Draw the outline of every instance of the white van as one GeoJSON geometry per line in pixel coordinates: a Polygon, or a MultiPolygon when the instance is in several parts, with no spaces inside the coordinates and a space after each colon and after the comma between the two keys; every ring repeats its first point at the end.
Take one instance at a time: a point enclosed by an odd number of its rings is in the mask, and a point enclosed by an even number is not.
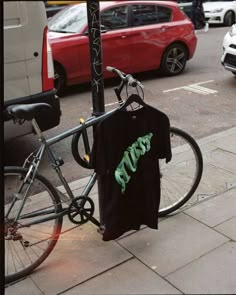
{"type": "MultiPolygon", "coordinates": [[[[4,1],[4,94],[4,109],[10,105],[23,103],[24,104],[44,102],[50,104],[54,110],[53,113],[47,116],[43,114],[36,119],[43,131],[49,129],[59,124],[61,112],[59,98],[55,96],[54,83],[54,72],[52,54],[48,38],[47,19],[45,5],[43,1],[4,1]]],[[[30,122],[25,122],[20,126],[11,120],[4,114],[4,140],[34,132],[30,122]]]]}

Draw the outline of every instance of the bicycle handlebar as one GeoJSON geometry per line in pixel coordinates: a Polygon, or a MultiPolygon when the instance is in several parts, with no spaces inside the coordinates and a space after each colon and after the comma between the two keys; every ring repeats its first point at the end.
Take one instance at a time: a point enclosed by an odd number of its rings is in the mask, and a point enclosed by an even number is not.
{"type": "Polygon", "coordinates": [[[117,74],[125,84],[127,84],[132,87],[136,87],[139,86],[143,88],[143,85],[138,80],[134,79],[132,75],[130,74],[126,74],[123,72],[113,67],[109,66],[107,66],[106,69],[107,71],[117,74]]]}

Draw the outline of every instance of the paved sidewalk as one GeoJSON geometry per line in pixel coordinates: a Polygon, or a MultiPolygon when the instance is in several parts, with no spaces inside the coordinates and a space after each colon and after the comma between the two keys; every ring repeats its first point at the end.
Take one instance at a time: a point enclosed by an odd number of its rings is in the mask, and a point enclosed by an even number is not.
{"type": "MultiPolygon", "coordinates": [[[[56,247],[43,264],[29,277],[6,288],[5,295],[16,295],[63,294],[67,295],[88,294],[224,294],[236,294],[236,127],[198,141],[204,157],[204,169],[202,181],[194,196],[199,201],[186,207],[176,214],[160,220],[158,231],[145,228],[127,235],[115,241],[103,242],[95,227],[90,223],[62,235],[56,247]]],[[[81,190],[87,179],[81,179],[70,184],[74,190],[81,190]]],[[[63,226],[65,230],[69,225],[66,219],[63,226]]],[[[98,196],[95,188],[93,189],[94,197],[98,196]]]]}

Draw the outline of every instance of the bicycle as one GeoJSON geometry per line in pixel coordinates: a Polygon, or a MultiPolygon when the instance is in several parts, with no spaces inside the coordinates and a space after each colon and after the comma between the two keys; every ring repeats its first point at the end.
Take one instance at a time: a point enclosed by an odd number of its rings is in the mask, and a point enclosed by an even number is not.
{"type": "MultiPolygon", "coordinates": [[[[98,116],[92,116],[86,120],[81,120],[79,125],[47,140],[42,133],[35,118],[38,113],[51,108],[46,104],[35,104],[33,105],[17,105],[8,107],[6,111],[11,118],[20,124],[24,120],[32,121],[32,125],[38,138],[41,143],[40,147],[26,158],[23,167],[5,167],[4,171],[5,191],[4,197],[5,217],[5,283],[8,284],[28,275],[46,259],[55,246],[61,233],[63,218],[66,214],[70,221],[77,226],[82,225],[89,221],[95,224],[100,229],[102,225],[94,216],[94,203],[89,196],[98,176],[93,172],[81,195],[76,197],[61,171],[60,167],[64,161],[54,155],[50,146],[72,135],[72,153],[78,164],[86,168],[92,169],[89,157],[91,150],[91,141],[88,136],[89,128],[93,128],[96,124],[114,112],[117,108],[98,116]],[[57,174],[65,190],[65,194],[55,187],[43,176],[37,171],[45,153],[47,153],[51,165],[57,174]],[[81,145],[85,155],[81,156],[81,145]]],[[[191,197],[198,187],[201,178],[203,167],[203,161],[201,152],[195,140],[185,132],[177,128],[171,127],[170,131],[171,135],[172,159],[167,165],[163,160],[160,166],[161,172],[161,202],[158,216],[164,216],[173,212],[185,204],[191,197]]],[[[120,106],[124,103],[121,97],[121,93],[126,85],[127,96],[129,87],[135,89],[143,94],[143,86],[139,81],[115,68],[109,67],[106,69],[117,74],[121,80],[120,85],[114,89],[120,106]]]]}

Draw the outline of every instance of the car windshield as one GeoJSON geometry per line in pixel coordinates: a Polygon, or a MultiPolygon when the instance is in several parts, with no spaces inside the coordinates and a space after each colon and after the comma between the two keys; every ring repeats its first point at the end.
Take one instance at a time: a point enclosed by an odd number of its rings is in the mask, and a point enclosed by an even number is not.
{"type": "Polygon", "coordinates": [[[87,22],[87,9],[85,4],[81,4],[79,5],[75,5],[69,6],[58,13],[49,20],[48,25],[50,31],[66,33],[76,33],[80,32],[87,22]]]}

